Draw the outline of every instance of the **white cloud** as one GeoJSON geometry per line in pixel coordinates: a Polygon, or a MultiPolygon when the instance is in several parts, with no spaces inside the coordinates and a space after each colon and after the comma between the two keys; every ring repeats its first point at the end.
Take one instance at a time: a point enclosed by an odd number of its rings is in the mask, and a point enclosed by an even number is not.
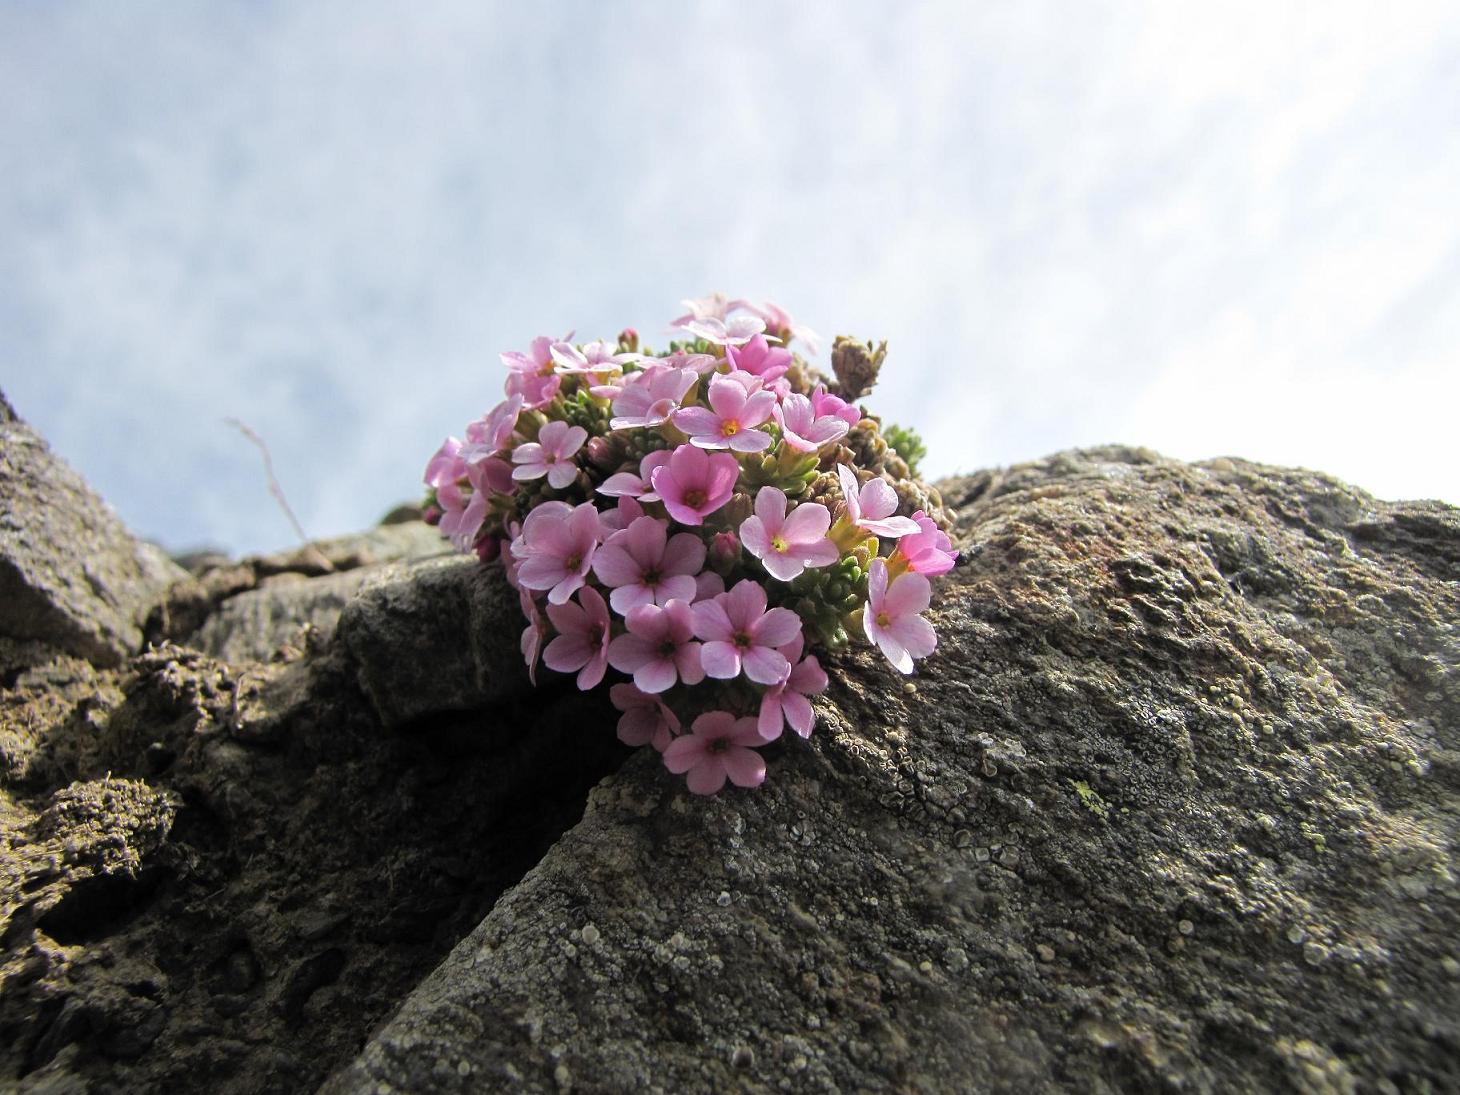
{"type": "Polygon", "coordinates": [[[1441,449],[1460,314],[1460,28],[1445,6],[1116,4],[1100,9],[1041,7],[725,4],[688,8],[580,5],[438,5],[425,15],[382,3],[190,10],[169,6],[0,9],[0,298],[4,385],[17,403],[141,530],[175,544],[209,540],[248,550],[288,541],[249,446],[220,423],[236,414],[268,438],[295,509],[316,534],[357,528],[415,489],[420,465],[439,440],[492,403],[500,381],[495,354],[542,332],[658,331],[680,297],[713,289],[775,297],[820,330],[890,338],[893,358],[875,405],[891,419],[925,428],[933,473],[1034,457],[1063,446],[1119,439],[1193,457],[1225,453],[1318,466],[1385,494],[1460,497],[1460,469],[1441,449]]]}

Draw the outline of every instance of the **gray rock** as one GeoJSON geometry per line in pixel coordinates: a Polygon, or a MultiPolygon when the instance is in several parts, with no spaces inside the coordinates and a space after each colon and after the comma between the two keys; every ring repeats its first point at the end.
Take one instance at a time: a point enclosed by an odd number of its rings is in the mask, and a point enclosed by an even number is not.
{"type": "MultiPolygon", "coordinates": [[[[585,816],[420,986],[326,1091],[1089,1090],[1454,1090],[1460,1087],[1460,890],[1453,854],[1460,837],[1460,514],[1443,504],[1384,504],[1324,476],[1225,460],[1186,466],[1141,450],[1081,451],[941,485],[959,515],[965,562],[940,584],[933,616],[941,646],[909,681],[863,650],[835,661],[811,742],[787,741],[762,789],[697,799],[644,754],[594,789],[585,816]]],[[[353,648],[370,655],[372,696],[398,715],[451,634],[497,631],[505,667],[516,632],[512,604],[469,564],[427,564],[361,600],[353,648]]],[[[431,678],[447,690],[464,667],[451,665],[431,678]]]]}
{"type": "Polygon", "coordinates": [[[241,593],[223,602],[188,643],[211,655],[235,663],[267,660],[283,647],[327,642],[333,635],[342,610],[376,568],[364,567],[311,578],[284,576],[294,580],[267,579],[260,588],[241,593]]]}
{"type": "Polygon", "coordinates": [[[6,405],[0,416],[0,576],[0,636],[21,644],[38,643],[86,658],[99,665],[114,665],[141,647],[143,619],[171,583],[185,574],[155,546],[135,540],[112,510],[6,405]]]}
{"type": "Polygon", "coordinates": [[[347,570],[391,562],[400,562],[455,554],[454,550],[438,529],[419,521],[409,521],[377,526],[361,533],[315,541],[298,548],[250,558],[245,561],[261,576],[283,573],[313,574],[347,570]]]}
{"type": "Polygon", "coordinates": [[[300,646],[304,628],[312,629],[311,641],[322,644],[333,633],[341,609],[364,580],[368,569],[386,563],[444,556],[454,552],[436,529],[418,521],[377,527],[360,534],[311,542],[296,549],[234,561],[212,553],[180,557],[192,575],[174,585],[148,621],[148,638],[183,642],[234,662],[266,660],[283,646],[300,646]]]}
{"type": "Polygon", "coordinates": [[[372,574],[342,614],[337,636],[358,667],[358,681],[384,724],[393,728],[433,713],[480,710],[530,686],[520,649],[522,623],[517,594],[506,583],[498,568],[483,568],[475,558],[454,557],[388,566],[372,574]]]}

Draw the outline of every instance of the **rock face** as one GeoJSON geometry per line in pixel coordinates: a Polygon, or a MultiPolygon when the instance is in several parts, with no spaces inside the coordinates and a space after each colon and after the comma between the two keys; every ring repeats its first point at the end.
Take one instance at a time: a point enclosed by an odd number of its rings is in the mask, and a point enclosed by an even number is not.
{"type": "Polygon", "coordinates": [[[1099,449],[942,485],[960,515],[967,560],[941,589],[940,651],[908,682],[866,655],[839,663],[810,746],[792,742],[759,792],[696,800],[641,756],[593,791],[585,817],[427,980],[328,1090],[732,1090],[1443,1090],[1460,1084],[1460,895],[1453,850],[1459,832],[1460,520],[1442,505],[1384,506],[1325,477],[1224,461],[1187,467],[1140,452],[1099,449]]]}
{"type": "MultiPolygon", "coordinates": [[[[697,799],[647,755],[614,746],[611,709],[556,678],[531,691],[517,653],[516,600],[494,574],[458,558],[375,565],[343,606],[337,632],[272,649],[269,637],[222,660],[170,642],[115,669],[64,656],[33,660],[1,690],[0,1075],[36,1090],[172,1090],[482,1091],[1453,1090],[1460,1086],[1460,731],[1460,513],[1437,503],[1384,504],[1321,475],[1228,461],[1183,465],[1140,450],[1099,448],[940,484],[965,555],[934,595],[940,649],[908,680],[863,650],[834,661],[812,740],[784,744],[762,789],[697,799]]],[[[232,636],[251,634],[245,591],[294,590],[273,619],[286,637],[339,580],[303,554],[270,586],[258,560],[214,569],[178,586],[153,631],[223,652],[232,636]]]]}
{"type": "Polygon", "coordinates": [[[16,414],[0,394],[0,562],[0,640],[9,640],[0,651],[1,670],[29,657],[14,650],[38,643],[106,665],[115,665],[141,648],[143,618],[169,585],[183,574],[158,548],[135,540],[108,506],[16,414]]]}
{"type": "Polygon", "coordinates": [[[432,527],[416,522],[379,527],[359,536],[320,542],[309,549],[256,558],[238,566],[225,564],[220,569],[223,583],[212,580],[224,599],[216,600],[207,593],[210,575],[188,586],[195,596],[201,595],[207,614],[205,623],[187,639],[188,644],[230,662],[268,661],[283,647],[308,642],[320,647],[330,641],[344,609],[367,581],[376,580],[387,564],[448,554],[450,547],[432,527]],[[255,581],[255,588],[239,588],[255,581]]]}

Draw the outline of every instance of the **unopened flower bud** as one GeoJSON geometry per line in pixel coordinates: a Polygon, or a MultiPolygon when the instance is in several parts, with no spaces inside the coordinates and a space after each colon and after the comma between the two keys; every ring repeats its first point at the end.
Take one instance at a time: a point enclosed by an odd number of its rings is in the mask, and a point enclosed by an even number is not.
{"type": "Polygon", "coordinates": [[[501,541],[497,536],[486,536],[478,540],[475,546],[476,553],[482,563],[488,563],[496,559],[500,555],[501,541]]]}
{"type": "Polygon", "coordinates": [[[584,449],[588,461],[600,470],[609,471],[615,470],[622,461],[622,454],[619,446],[606,437],[597,436],[589,438],[584,449]]]}
{"type": "Polygon", "coordinates": [[[735,492],[725,507],[725,518],[732,528],[738,528],[742,522],[749,518],[753,512],[753,505],[749,494],[742,492],[735,492]]]}
{"type": "Polygon", "coordinates": [[[524,410],[518,418],[517,430],[527,441],[536,442],[540,431],[547,422],[547,418],[540,410],[524,410]]]}
{"type": "Polygon", "coordinates": [[[709,560],[712,567],[716,572],[725,575],[739,562],[741,551],[740,540],[734,532],[727,531],[716,534],[713,538],[709,550],[709,560]]]}
{"type": "Polygon", "coordinates": [[[620,352],[626,352],[633,353],[639,350],[639,335],[634,328],[629,327],[624,329],[618,336],[618,345],[620,352]]]}
{"type": "Polygon", "coordinates": [[[865,570],[869,565],[872,557],[872,553],[865,542],[855,548],[852,553],[852,557],[856,562],[859,568],[865,570]]]}
{"type": "Polygon", "coordinates": [[[875,346],[870,342],[863,344],[845,336],[837,336],[831,353],[832,367],[838,381],[839,395],[848,402],[854,402],[864,396],[875,384],[886,354],[886,341],[875,346]]]}
{"type": "Polygon", "coordinates": [[[433,503],[425,507],[422,513],[422,521],[431,526],[438,525],[443,514],[441,507],[433,503]]]}

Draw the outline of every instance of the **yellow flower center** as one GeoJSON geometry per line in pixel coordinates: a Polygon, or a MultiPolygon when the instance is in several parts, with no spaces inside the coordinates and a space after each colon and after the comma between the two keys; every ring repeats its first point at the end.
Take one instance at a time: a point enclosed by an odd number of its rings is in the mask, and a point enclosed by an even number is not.
{"type": "Polygon", "coordinates": [[[734,436],[741,428],[737,420],[726,420],[722,425],[722,435],[727,437],[734,436]]]}
{"type": "Polygon", "coordinates": [[[881,611],[876,614],[875,620],[878,626],[884,628],[889,627],[891,622],[889,615],[886,611],[881,611]]]}
{"type": "Polygon", "coordinates": [[[771,542],[771,546],[774,551],[779,554],[784,554],[788,549],[788,544],[781,536],[777,535],[772,537],[771,542]]]}

